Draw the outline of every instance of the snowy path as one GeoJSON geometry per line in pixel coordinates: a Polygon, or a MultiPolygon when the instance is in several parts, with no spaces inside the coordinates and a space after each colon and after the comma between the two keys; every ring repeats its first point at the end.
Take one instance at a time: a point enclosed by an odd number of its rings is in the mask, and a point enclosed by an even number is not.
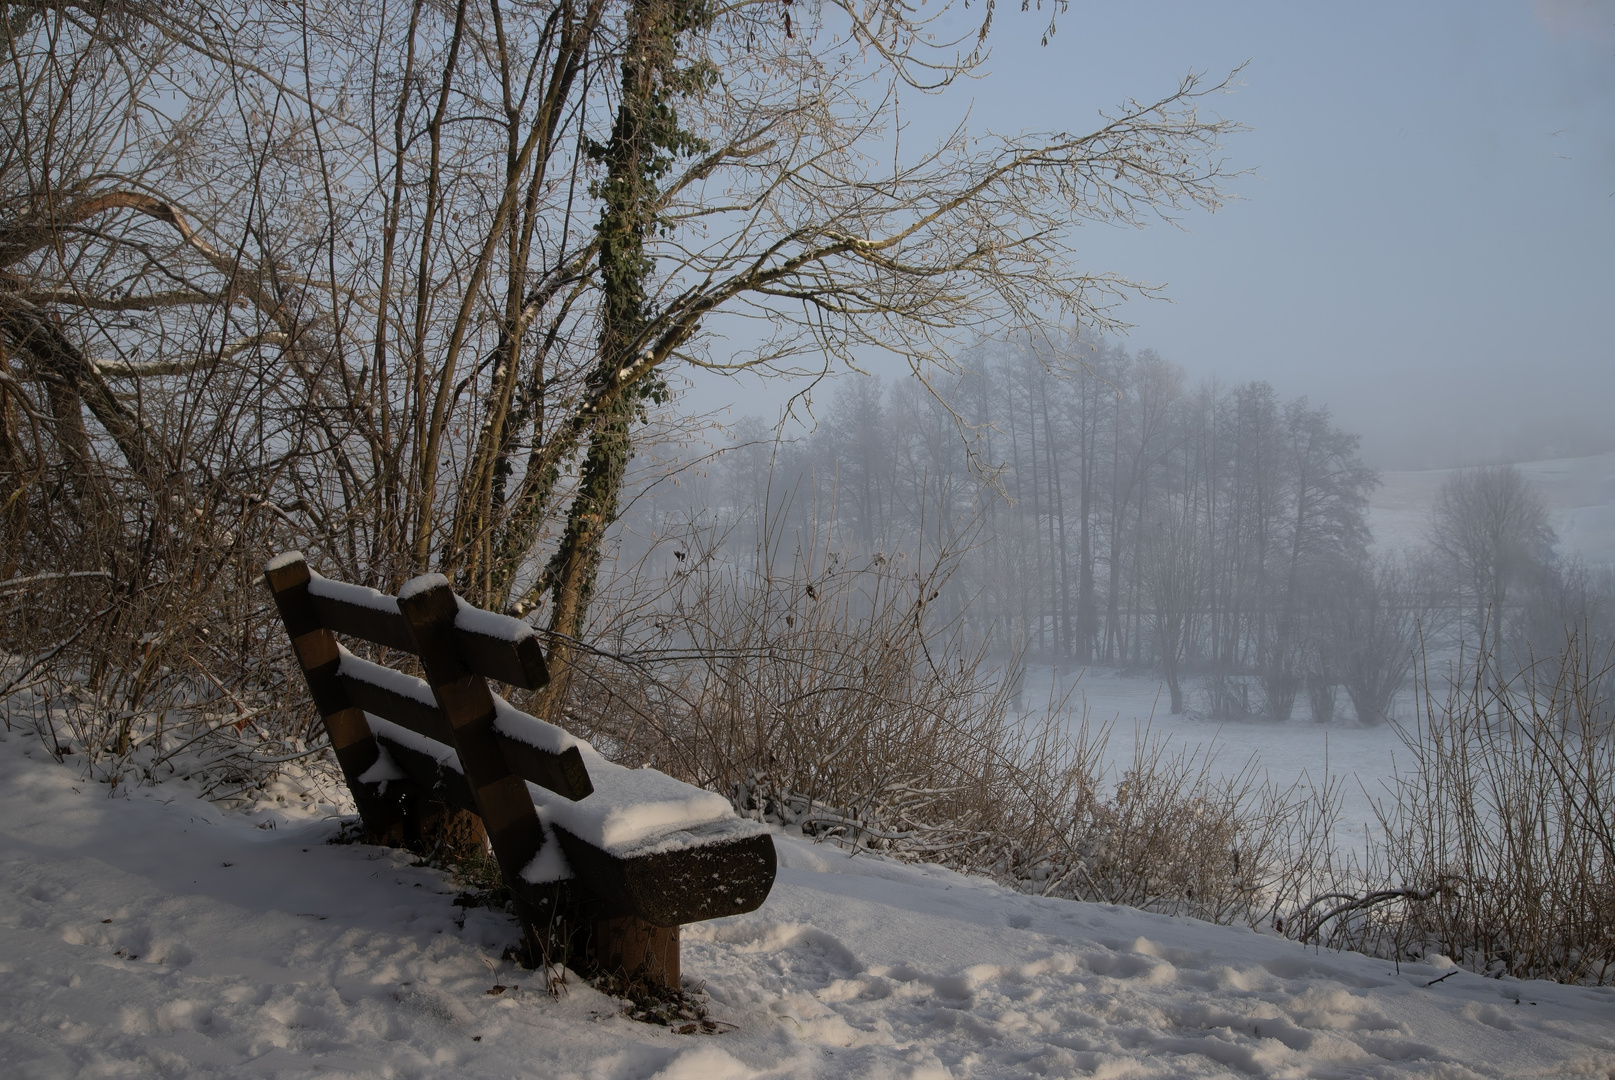
{"type": "Polygon", "coordinates": [[[561,1001],[521,988],[491,997],[490,986],[525,984],[532,974],[491,965],[512,933],[503,916],[457,909],[442,877],[389,850],[323,844],[331,825],[281,813],[222,814],[176,782],[113,797],[48,759],[31,738],[16,732],[0,743],[0,1077],[584,1077],[588,1078],[1154,1076],[1615,1076],[1615,992],[1483,979],[1463,971],[1431,987],[1445,961],[1401,967],[1352,955],[1316,954],[1270,936],[1119,909],[1027,898],[947,872],[908,867],[781,839],[782,869],[773,897],[759,913],[687,929],[685,972],[708,983],[716,1016],[739,1026],[721,1037],[683,1037],[621,1018],[608,999],[577,983],[561,1001]]]}

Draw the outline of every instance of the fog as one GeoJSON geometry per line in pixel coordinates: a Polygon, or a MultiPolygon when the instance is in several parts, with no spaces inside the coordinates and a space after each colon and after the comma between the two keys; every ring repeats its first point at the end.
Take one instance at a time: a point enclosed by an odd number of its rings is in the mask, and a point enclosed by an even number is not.
{"type": "MultiPolygon", "coordinates": [[[[1219,212],[1142,230],[1093,228],[1079,238],[1083,272],[1118,272],[1165,286],[1165,301],[1133,302],[1115,313],[1131,325],[1130,348],[1153,348],[1197,378],[1270,381],[1285,396],[1306,395],[1364,437],[1363,458],[1378,469],[1401,469],[1583,455],[1615,448],[1606,414],[1615,402],[1615,350],[1607,326],[1615,285],[1615,5],[1607,0],[1516,2],[1486,4],[1186,7],[1083,4],[1064,14],[1047,46],[1038,44],[1042,23],[1005,19],[995,38],[991,77],[902,101],[910,149],[950,129],[968,111],[973,125],[1001,130],[1083,128],[1124,95],[1164,94],[1189,69],[1220,75],[1244,63],[1241,88],[1212,106],[1250,129],[1230,142],[1230,162],[1249,173],[1235,185],[1239,199],[1219,212]]],[[[698,380],[692,401],[772,417],[792,389],[719,378],[698,380]]],[[[871,355],[866,366],[889,377],[899,374],[871,355]]]]}
{"type": "MultiPolygon", "coordinates": [[[[1181,372],[1185,398],[1269,386],[1274,401],[1326,412],[1335,432],[1361,437],[1350,461],[1376,471],[1362,519],[1375,558],[1428,555],[1434,504],[1455,467],[1525,463],[1524,483],[1543,504],[1564,582],[1615,554],[1607,453],[1615,448],[1615,350],[1607,330],[1615,265],[1615,3],[1365,5],[1343,10],[1248,4],[1235,10],[1088,4],[1064,14],[1046,44],[1030,24],[1008,24],[995,45],[992,77],[903,100],[902,153],[917,153],[969,114],[972,125],[999,130],[1089,128],[1125,95],[1166,94],[1186,71],[1241,72],[1237,90],[1206,106],[1247,126],[1228,146],[1237,198],[1214,214],[1190,212],[1139,230],[1089,226],[1079,237],[1077,273],[1117,273],[1162,287],[1161,299],[1135,300],[1110,312],[1125,327],[1101,347],[1157,357],[1181,372]]],[[[822,500],[851,473],[869,473],[868,430],[854,437],[848,402],[887,401],[880,439],[924,439],[901,416],[914,408],[912,373],[891,358],[872,354],[815,386],[697,374],[683,400],[754,439],[778,422],[784,485],[822,500]]],[[[1114,628],[1084,640],[1037,610],[1060,585],[1030,547],[1015,587],[986,586],[973,605],[998,627],[1014,626],[1043,664],[1120,663],[1161,675],[1160,645],[1133,639],[1131,655],[1106,643],[1114,628]],[[1026,591],[1028,605],[993,591],[1026,591]]],[[[999,446],[1008,489],[983,495],[1012,507],[986,530],[999,555],[1011,544],[1003,522],[1053,535],[1053,486],[1041,511],[1016,485],[1035,484],[1036,440],[1025,462],[999,446]]],[[[1426,566],[1426,604],[1443,613],[1437,650],[1476,636],[1448,570],[1426,566]]],[[[745,501],[724,486],[734,467],[720,465],[678,499],[717,512],[745,501]]],[[[956,361],[972,377],[1001,361],[1000,344],[960,340],[956,361]]],[[[745,326],[717,321],[714,357],[747,342],[745,326]]],[[[857,523],[844,543],[889,547],[899,539],[857,523]]],[[[1138,498],[1115,490],[1094,502],[1095,522],[1138,498]]],[[[1085,421],[1055,410],[1054,443],[1085,421]]],[[[1190,646],[1183,659],[1200,676],[1218,665],[1190,646]]],[[[1261,664],[1229,655],[1220,669],[1257,671],[1261,664]]],[[[1008,413],[986,421],[1004,438],[1008,413]]],[[[1208,532],[1209,558],[1227,557],[1208,532]]],[[[795,508],[804,527],[818,508],[795,508]]],[[[1073,469],[1085,453],[1065,444],[1073,469]]]]}

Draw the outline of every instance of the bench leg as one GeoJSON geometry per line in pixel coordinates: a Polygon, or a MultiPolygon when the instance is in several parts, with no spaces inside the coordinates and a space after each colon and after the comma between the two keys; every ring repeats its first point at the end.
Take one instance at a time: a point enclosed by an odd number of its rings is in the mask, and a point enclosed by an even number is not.
{"type": "Polygon", "coordinates": [[[680,986],[679,929],[657,926],[635,916],[594,919],[591,937],[593,965],[600,973],[619,976],[629,981],[641,981],[655,988],[677,991],[680,986]]]}
{"type": "Polygon", "coordinates": [[[339,650],[333,632],[323,627],[309,592],[311,574],[300,554],[292,561],[271,563],[264,574],[298,661],[362,820],[366,842],[390,845],[402,842],[407,830],[399,799],[382,795],[377,785],[363,783],[358,779],[377,761],[378,747],[362,711],[351,704],[339,676],[339,650]]]}

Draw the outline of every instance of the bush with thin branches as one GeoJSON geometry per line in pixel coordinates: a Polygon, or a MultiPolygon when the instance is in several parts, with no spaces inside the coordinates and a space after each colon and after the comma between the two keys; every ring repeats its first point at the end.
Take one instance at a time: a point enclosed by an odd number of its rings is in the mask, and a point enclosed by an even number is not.
{"type": "Polygon", "coordinates": [[[1260,922],[1277,896],[1293,894],[1306,828],[1297,829],[1306,802],[1298,788],[1278,789],[1249,766],[1223,777],[1203,751],[1170,752],[1160,739],[1141,738],[1130,767],[1111,778],[1103,767],[1109,728],[1071,717],[1059,699],[1039,713],[1020,714],[1011,707],[1020,666],[1015,656],[996,662],[966,634],[964,620],[930,608],[963,550],[944,546],[923,564],[830,542],[834,529],[808,530],[787,557],[781,536],[764,526],[751,565],[724,560],[719,538],[686,536],[653,604],[641,578],[623,596],[626,612],[607,636],[615,648],[595,647],[575,669],[558,718],[620,761],[649,764],[729,795],[743,813],[840,846],[983,873],[1030,893],[1135,906],[1228,922],[1260,922]]]}
{"type": "Polygon", "coordinates": [[[1606,690],[1612,656],[1576,630],[1557,654],[1527,660],[1510,680],[1496,679],[1497,664],[1483,648],[1471,661],[1455,660],[1446,677],[1445,694],[1435,692],[1427,660],[1419,672],[1423,698],[1414,724],[1396,728],[1412,759],[1378,810],[1378,831],[1362,867],[1352,867],[1350,887],[1330,889],[1291,917],[1295,936],[1336,947],[1404,958],[1439,950],[1466,967],[1491,974],[1605,985],[1615,981],[1615,717],[1606,690]]]}

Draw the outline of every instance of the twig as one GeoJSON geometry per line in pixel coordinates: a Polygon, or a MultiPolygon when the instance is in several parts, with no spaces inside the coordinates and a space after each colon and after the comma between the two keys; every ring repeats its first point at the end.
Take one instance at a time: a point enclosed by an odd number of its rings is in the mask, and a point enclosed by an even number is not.
{"type": "MultiPolygon", "coordinates": [[[[88,619],[70,636],[35,662],[0,689],[0,701],[10,695],[15,687],[58,656],[81,637],[90,628],[99,624],[100,620],[114,609],[114,605],[105,608],[88,619]]],[[[8,715],[7,725],[9,731],[11,727],[8,715]]]]}
{"type": "Polygon", "coordinates": [[[52,572],[36,574],[26,577],[14,577],[0,582],[0,593],[8,592],[44,582],[77,579],[94,578],[111,579],[111,572],[104,570],[64,572],[52,572]]]}

